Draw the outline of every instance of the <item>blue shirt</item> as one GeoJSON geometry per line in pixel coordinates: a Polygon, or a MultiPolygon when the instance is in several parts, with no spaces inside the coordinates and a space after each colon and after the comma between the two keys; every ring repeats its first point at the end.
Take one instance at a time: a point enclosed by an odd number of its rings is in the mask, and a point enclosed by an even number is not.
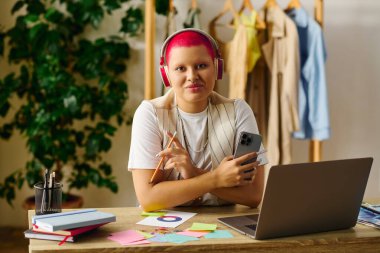
{"type": "Polygon", "coordinates": [[[330,138],[330,128],[328,106],[328,102],[325,72],[326,50],[322,30],[318,23],[311,17],[309,16],[304,8],[297,8],[287,12],[288,16],[295,22],[298,31],[300,48],[300,59],[301,77],[299,82],[298,101],[300,123],[300,127],[299,131],[293,133],[293,137],[299,139],[303,139],[324,140],[330,138]]]}

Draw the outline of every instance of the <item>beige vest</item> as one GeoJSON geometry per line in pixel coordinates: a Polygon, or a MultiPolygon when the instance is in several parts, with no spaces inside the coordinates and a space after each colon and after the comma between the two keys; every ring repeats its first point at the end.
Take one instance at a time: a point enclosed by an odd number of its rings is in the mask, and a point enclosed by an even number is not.
{"type": "MultiPolygon", "coordinates": [[[[216,168],[224,158],[225,156],[232,155],[234,150],[234,139],[236,131],[235,122],[235,115],[234,100],[226,98],[214,92],[210,95],[208,111],[208,137],[212,163],[212,169],[216,168]]],[[[184,134],[183,136],[181,121],[176,119],[178,118],[175,99],[175,95],[173,90],[169,90],[164,96],[151,100],[150,101],[155,109],[156,116],[159,127],[162,140],[162,147],[166,147],[169,139],[165,132],[166,131],[173,133],[177,130],[177,137],[184,145],[184,134]]],[[[229,202],[224,201],[209,193],[208,193],[199,199],[186,203],[185,205],[218,205],[229,204],[229,202]]],[[[166,180],[179,180],[180,176],[178,172],[174,170],[173,171],[167,170],[165,176],[166,180]]]]}

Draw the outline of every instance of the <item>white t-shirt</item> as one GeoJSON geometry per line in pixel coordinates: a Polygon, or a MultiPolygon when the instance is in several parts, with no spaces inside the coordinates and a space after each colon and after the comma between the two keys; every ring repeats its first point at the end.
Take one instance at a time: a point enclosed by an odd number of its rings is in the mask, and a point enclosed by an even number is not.
{"type": "MultiPolygon", "coordinates": [[[[131,143],[128,167],[129,170],[134,169],[155,169],[161,157],[154,156],[162,150],[162,136],[159,130],[159,124],[156,117],[153,105],[147,101],[143,101],[137,109],[133,119],[131,143]]],[[[207,133],[207,108],[203,112],[197,113],[187,113],[179,110],[180,118],[182,118],[184,129],[188,143],[188,151],[193,162],[196,167],[207,170],[211,169],[211,156],[209,148],[207,144],[207,138],[204,133],[207,133]]],[[[235,143],[235,147],[237,146],[238,138],[242,131],[259,134],[256,120],[252,110],[244,100],[238,99],[235,102],[235,124],[236,128],[235,143]]],[[[261,159],[261,164],[266,164],[267,162],[265,155],[259,155],[258,159],[261,159]]],[[[181,144],[185,147],[185,142],[181,144]]],[[[263,150],[262,144],[260,150],[263,150]]]]}

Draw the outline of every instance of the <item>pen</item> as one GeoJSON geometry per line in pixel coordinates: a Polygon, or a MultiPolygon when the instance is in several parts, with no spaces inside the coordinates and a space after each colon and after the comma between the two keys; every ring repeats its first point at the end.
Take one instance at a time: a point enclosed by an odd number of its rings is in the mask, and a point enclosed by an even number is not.
{"type": "Polygon", "coordinates": [[[50,173],[49,175],[48,190],[48,194],[49,198],[48,199],[48,203],[47,210],[49,211],[51,208],[52,203],[53,189],[52,191],[53,187],[53,173],[50,173]]]}
{"type": "Polygon", "coordinates": [[[44,184],[43,189],[43,193],[41,201],[40,213],[43,214],[45,213],[47,202],[47,198],[46,194],[47,196],[48,180],[48,169],[45,169],[44,184]]]}
{"type": "Polygon", "coordinates": [[[55,186],[55,172],[51,173],[53,174],[52,179],[52,183],[54,189],[55,186]]]}
{"type": "MultiPolygon", "coordinates": [[[[162,157],[159,162],[156,168],[155,169],[154,173],[151,178],[149,183],[153,183],[153,181],[156,175],[162,164],[164,160],[164,157],[162,157]]],[[[177,133],[176,130],[173,135],[165,149],[171,146],[172,142],[173,142],[175,137],[177,133]]]]}
{"type": "Polygon", "coordinates": [[[51,197],[50,202],[51,200],[51,206],[50,204],[51,211],[55,211],[52,209],[56,209],[56,204],[54,203],[55,199],[54,194],[56,194],[55,191],[55,172],[52,172],[51,185],[52,185],[51,190],[51,197]]]}

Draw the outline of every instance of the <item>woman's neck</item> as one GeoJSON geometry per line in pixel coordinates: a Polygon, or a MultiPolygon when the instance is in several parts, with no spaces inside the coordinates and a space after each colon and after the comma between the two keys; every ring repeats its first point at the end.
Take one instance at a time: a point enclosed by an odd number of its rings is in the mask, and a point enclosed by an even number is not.
{"type": "Polygon", "coordinates": [[[207,108],[208,104],[208,100],[205,100],[207,101],[192,103],[184,103],[181,101],[177,101],[178,108],[185,112],[188,113],[199,113],[203,111],[207,108]]]}

